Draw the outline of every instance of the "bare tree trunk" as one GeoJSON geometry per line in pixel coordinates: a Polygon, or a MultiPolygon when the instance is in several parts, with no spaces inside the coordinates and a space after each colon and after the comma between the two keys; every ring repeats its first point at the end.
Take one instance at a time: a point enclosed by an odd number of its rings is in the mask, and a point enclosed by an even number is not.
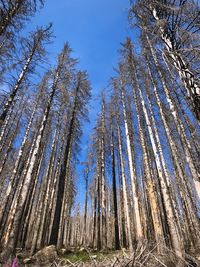
{"type": "Polygon", "coordinates": [[[137,98],[135,90],[133,88],[134,100],[136,109],[138,125],[139,129],[139,133],[141,145],[142,146],[143,156],[144,165],[146,177],[147,188],[148,196],[150,200],[150,203],[154,228],[156,240],[158,245],[158,249],[159,251],[162,247],[162,243],[164,242],[163,237],[163,231],[159,215],[159,209],[155,192],[155,183],[151,174],[148,157],[147,150],[146,151],[145,137],[143,132],[143,128],[141,124],[141,112],[140,112],[137,98]]]}
{"type": "Polygon", "coordinates": [[[76,115],[78,102],[79,82],[79,80],[76,89],[75,96],[74,105],[71,118],[69,125],[69,131],[67,137],[63,160],[61,167],[61,169],[58,181],[58,188],[57,195],[55,212],[53,221],[53,225],[51,231],[50,244],[52,244],[57,245],[58,239],[60,221],[62,208],[63,202],[64,190],[65,186],[65,182],[67,171],[69,165],[69,161],[70,157],[72,140],[73,138],[74,126],[76,115]]]}
{"type": "Polygon", "coordinates": [[[16,2],[13,6],[13,3],[10,3],[10,5],[4,13],[4,15],[2,11],[2,16],[0,22],[0,36],[2,36],[5,32],[8,27],[11,23],[12,23],[13,17],[14,19],[17,14],[18,10],[20,10],[21,6],[23,5],[23,1],[19,0],[21,1],[16,2]]]}
{"type": "Polygon", "coordinates": [[[28,192],[25,202],[21,218],[21,222],[23,222],[20,226],[18,232],[18,237],[17,246],[24,247],[25,240],[22,239],[25,238],[28,233],[26,231],[26,227],[29,223],[29,222],[31,215],[32,207],[34,200],[34,195],[36,192],[36,190],[38,182],[38,177],[42,166],[44,153],[45,149],[45,144],[43,141],[41,147],[39,154],[38,154],[36,163],[34,169],[31,181],[28,192]]]}
{"type": "Polygon", "coordinates": [[[129,209],[128,201],[127,190],[127,186],[125,174],[124,161],[123,162],[122,148],[121,133],[119,125],[117,125],[118,137],[119,152],[120,158],[120,165],[121,169],[122,183],[123,194],[124,204],[125,215],[127,227],[128,237],[129,243],[129,247],[132,252],[133,249],[132,241],[131,228],[130,218],[129,209]]]}
{"type": "Polygon", "coordinates": [[[106,231],[107,233],[106,224],[106,207],[105,188],[105,146],[104,142],[105,128],[105,120],[104,115],[105,117],[105,112],[104,99],[102,99],[102,105],[101,124],[101,142],[100,146],[101,152],[101,211],[102,209],[101,216],[102,234],[102,247],[104,247],[104,249],[107,245],[107,238],[106,231]]]}
{"type": "Polygon", "coordinates": [[[97,217],[96,213],[97,209],[97,192],[98,188],[97,183],[98,185],[97,177],[96,175],[95,180],[94,190],[93,209],[93,228],[92,245],[94,249],[95,247],[95,239],[96,233],[97,217]]]}
{"type": "MultiPolygon", "coordinates": [[[[189,209],[191,213],[193,224],[193,231],[195,228],[196,236],[197,238],[198,236],[199,228],[199,224],[197,216],[198,215],[194,213],[196,209],[192,201],[190,189],[187,187],[188,181],[186,177],[180,161],[180,155],[179,155],[175,144],[172,138],[169,127],[168,127],[164,112],[162,106],[160,98],[157,91],[156,85],[149,66],[147,61],[147,65],[150,78],[154,87],[154,93],[156,97],[157,103],[159,107],[162,120],[168,140],[171,150],[174,166],[175,164],[175,169],[177,170],[177,174],[178,184],[180,189],[181,195],[185,202],[189,205],[189,209]]],[[[187,216],[189,216],[188,213],[187,216]]]]}
{"type": "MultiPolygon", "coordinates": [[[[38,130],[36,130],[32,140],[32,145],[31,145],[29,154],[27,155],[23,161],[18,174],[13,182],[12,190],[7,200],[7,202],[3,203],[2,207],[2,211],[0,219],[1,223],[0,234],[1,238],[1,242],[3,243],[6,241],[2,241],[7,239],[10,232],[11,227],[12,223],[12,220],[10,216],[10,211],[14,209],[16,209],[17,204],[17,200],[19,197],[22,187],[23,181],[28,169],[34,148],[36,140],[38,134],[38,130]]],[[[7,195],[4,196],[7,197],[7,195]]]]}
{"type": "Polygon", "coordinates": [[[160,70],[159,71],[158,61],[156,55],[150,42],[148,37],[147,35],[147,40],[156,66],[157,68],[158,73],[162,82],[163,88],[165,92],[169,106],[173,116],[177,128],[178,134],[179,132],[180,137],[184,136],[184,140],[182,143],[185,151],[186,157],[187,162],[190,167],[191,172],[193,176],[195,186],[198,197],[200,200],[200,183],[199,178],[200,180],[200,175],[197,170],[192,160],[189,149],[190,145],[185,134],[184,127],[181,121],[179,119],[178,121],[178,116],[176,110],[176,109],[170,96],[170,94],[163,76],[160,70]]]}
{"type": "MultiPolygon", "coordinates": [[[[8,201],[8,197],[10,196],[11,190],[13,190],[14,183],[16,179],[16,176],[20,163],[23,153],[26,143],[27,142],[29,133],[31,129],[32,124],[36,110],[38,103],[38,101],[36,101],[36,103],[34,107],[25,133],[24,136],[20,149],[18,153],[18,156],[15,162],[15,165],[8,185],[4,196],[3,202],[0,209],[0,214],[3,214],[3,210],[5,209],[5,205],[6,205],[8,201]]],[[[1,218],[0,220],[1,222],[1,218]]]]}
{"type": "Polygon", "coordinates": [[[4,252],[1,254],[8,254],[13,253],[14,248],[16,247],[16,243],[17,241],[19,228],[20,224],[20,220],[22,215],[23,209],[28,192],[31,181],[32,175],[37,157],[38,154],[40,150],[41,146],[42,139],[47,122],[49,113],[53,99],[56,89],[57,83],[59,76],[60,65],[57,70],[55,75],[54,80],[51,91],[49,97],[46,109],[45,109],[43,118],[42,122],[40,126],[39,133],[36,140],[34,149],[31,157],[30,164],[27,171],[22,187],[20,195],[13,208],[10,212],[9,218],[8,221],[13,221],[12,226],[12,230],[10,226],[11,231],[9,237],[5,242],[5,247],[6,245],[4,252]]]}
{"type": "Polygon", "coordinates": [[[101,250],[102,246],[101,233],[101,189],[100,176],[98,172],[97,174],[97,193],[98,191],[97,196],[98,194],[97,199],[98,199],[97,206],[97,249],[100,250],[101,250]]]}
{"type": "MultiPolygon", "coordinates": [[[[196,115],[197,119],[200,120],[200,86],[199,82],[192,71],[190,70],[188,65],[184,60],[180,52],[176,50],[174,50],[173,41],[169,34],[168,35],[168,30],[162,26],[162,23],[160,23],[160,27],[161,37],[169,54],[169,55],[173,62],[174,67],[176,68],[183,83],[186,89],[188,95],[193,105],[193,110],[196,115]]],[[[160,20],[160,19],[157,11],[156,8],[152,9],[152,13],[157,22],[161,21],[160,20]]]]}
{"type": "Polygon", "coordinates": [[[89,167],[87,164],[85,174],[85,184],[86,188],[85,195],[85,200],[84,215],[84,227],[83,234],[84,238],[83,243],[86,247],[87,245],[87,231],[88,215],[88,179],[89,171],[89,167]]]}
{"type": "Polygon", "coordinates": [[[135,169],[133,165],[134,164],[133,159],[132,151],[131,150],[131,146],[130,135],[128,126],[126,109],[125,102],[125,98],[123,90],[123,83],[121,79],[121,97],[123,108],[124,121],[125,127],[127,144],[127,148],[129,163],[130,172],[131,182],[132,192],[134,207],[134,212],[136,227],[136,233],[137,241],[141,241],[143,236],[141,221],[139,210],[138,196],[137,195],[136,188],[136,184],[135,169]]]}
{"type": "Polygon", "coordinates": [[[115,249],[118,250],[120,249],[119,229],[118,220],[118,213],[117,196],[116,180],[115,163],[115,156],[113,134],[113,129],[112,120],[111,122],[111,147],[112,165],[112,176],[113,180],[112,183],[113,191],[113,195],[114,213],[114,219],[115,237],[115,249]]]}
{"type": "MultiPolygon", "coordinates": [[[[6,118],[10,108],[12,105],[18,92],[21,85],[30,67],[30,66],[35,54],[40,47],[41,43],[44,38],[44,34],[48,29],[48,28],[45,30],[38,30],[33,37],[33,39],[31,45],[29,54],[27,57],[26,62],[24,66],[14,87],[5,105],[2,113],[0,116],[0,129],[6,118]]],[[[0,141],[1,143],[1,138],[0,141]]]]}
{"type": "Polygon", "coordinates": [[[151,126],[149,125],[151,125],[145,105],[145,104],[141,90],[139,88],[139,91],[142,107],[144,113],[151,142],[158,171],[159,178],[161,183],[162,194],[163,194],[165,208],[167,212],[168,225],[169,225],[170,232],[170,236],[172,241],[172,245],[176,253],[181,257],[183,257],[184,251],[182,247],[181,241],[177,227],[177,225],[175,219],[173,208],[171,202],[171,198],[167,184],[167,182],[163,176],[161,164],[159,157],[158,158],[159,153],[156,147],[155,141],[153,136],[153,132],[151,126]]]}
{"type": "Polygon", "coordinates": [[[46,173],[42,181],[42,184],[40,190],[38,205],[36,216],[36,219],[34,223],[34,233],[32,239],[31,254],[33,254],[36,248],[36,243],[39,250],[41,247],[41,241],[43,229],[44,220],[45,218],[45,214],[47,206],[47,202],[50,184],[51,180],[50,179],[50,172],[54,150],[57,132],[57,128],[56,128],[51,148],[49,164],[48,165],[46,173]]]}
{"type": "Polygon", "coordinates": [[[126,232],[127,226],[125,216],[124,204],[123,189],[122,179],[120,163],[119,152],[118,150],[117,155],[117,171],[119,179],[119,192],[118,196],[119,202],[119,223],[120,221],[119,225],[120,239],[120,243],[122,248],[126,248],[128,247],[127,242],[127,230],[126,232]]]}

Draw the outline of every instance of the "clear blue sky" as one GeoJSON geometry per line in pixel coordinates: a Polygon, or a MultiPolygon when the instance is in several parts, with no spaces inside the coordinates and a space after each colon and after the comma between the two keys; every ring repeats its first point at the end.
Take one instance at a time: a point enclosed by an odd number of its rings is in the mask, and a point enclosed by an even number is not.
{"type": "MultiPolygon", "coordinates": [[[[64,42],[68,41],[74,52],[74,56],[80,60],[80,68],[88,71],[89,77],[91,82],[93,99],[90,105],[90,113],[89,115],[91,123],[84,127],[84,135],[82,139],[83,145],[82,143],[83,151],[80,160],[84,160],[86,144],[92,129],[94,127],[96,115],[98,111],[98,99],[97,97],[102,89],[106,87],[109,79],[114,73],[113,69],[116,65],[118,60],[118,49],[120,48],[120,44],[131,32],[128,23],[127,15],[128,17],[129,0],[46,0],[45,6],[32,20],[32,22],[28,29],[33,28],[37,25],[45,25],[52,21],[55,37],[56,37],[53,44],[49,47],[51,62],[53,63],[56,57],[56,54],[62,49],[64,42]]],[[[83,201],[84,194],[82,194],[82,178],[79,176],[78,181],[77,188],[79,192],[78,196],[78,200],[83,201]]]]}
{"type": "Polygon", "coordinates": [[[113,68],[116,64],[118,55],[117,52],[120,46],[120,42],[124,40],[126,36],[130,34],[127,18],[127,11],[129,7],[129,0],[57,0],[46,0],[44,8],[40,10],[32,21],[33,28],[36,25],[45,25],[49,22],[53,22],[53,26],[55,37],[54,43],[50,47],[50,51],[53,59],[56,55],[62,49],[64,42],[68,41],[74,52],[74,56],[80,59],[80,67],[87,70],[95,93],[105,86],[109,77],[113,74],[113,68]]]}

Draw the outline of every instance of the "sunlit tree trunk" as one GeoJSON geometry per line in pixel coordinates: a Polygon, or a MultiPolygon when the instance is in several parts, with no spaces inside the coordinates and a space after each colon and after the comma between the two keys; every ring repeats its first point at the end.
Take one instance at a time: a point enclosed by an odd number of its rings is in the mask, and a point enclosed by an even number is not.
{"type": "MultiPolygon", "coordinates": [[[[147,190],[151,208],[152,216],[154,227],[155,235],[157,243],[161,245],[160,246],[158,245],[158,249],[161,249],[163,240],[163,233],[162,226],[160,221],[159,212],[159,208],[155,192],[155,181],[152,180],[154,179],[151,175],[147,151],[146,148],[145,137],[143,132],[143,128],[141,124],[141,112],[139,108],[138,102],[135,90],[133,90],[135,106],[136,108],[139,131],[140,140],[142,148],[143,154],[144,167],[146,178],[147,190]]],[[[138,88],[138,83],[137,86],[138,88]]]]}
{"type": "Polygon", "coordinates": [[[127,186],[125,174],[124,162],[123,157],[122,150],[122,146],[121,133],[119,125],[117,125],[118,141],[119,150],[120,160],[121,175],[122,183],[123,197],[124,201],[124,205],[125,215],[127,227],[128,237],[129,243],[129,247],[132,252],[133,249],[132,241],[131,228],[130,218],[129,209],[128,201],[127,190],[127,186]]]}
{"type": "Polygon", "coordinates": [[[7,115],[8,114],[10,109],[13,104],[20,87],[26,76],[29,72],[31,65],[32,62],[36,53],[41,49],[41,45],[45,38],[45,36],[46,32],[51,28],[48,28],[44,29],[40,29],[35,32],[32,38],[30,48],[29,54],[26,59],[26,61],[22,70],[11,93],[10,94],[8,99],[5,104],[1,115],[0,116],[0,128],[2,127],[1,132],[0,141],[1,143],[2,139],[2,135],[3,137],[6,126],[5,128],[6,122],[3,126],[2,125],[6,119],[7,115]]]}
{"type": "Polygon", "coordinates": [[[192,160],[192,158],[189,151],[190,145],[185,134],[185,132],[184,127],[182,123],[178,118],[178,117],[175,106],[172,100],[166,83],[161,71],[160,71],[157,58],[149,39],[147,35],[147,39],[151,52],[155,64],[159,75],[162,82],[163,88],[165,92],[168,104],[174,119],[177,129],[178,132],[181,138],[183,137],[184,139],[182,143],[185,151],[186,159],[190,168],[191,172],[193,176],[194,183],[199,200],[200,198],[200,183],[199,178],[200,180],[200,175],[197,170],[192,160]]]}
{"type": "Polygon", "coordinates": [[[36,139],[35,146],[31,157],[29,166],[25,177],[22,186],[20,195],[14,206],[10,211],[8,219],[9,224],[8,228],[8,232],[8,236],[5,240],[5,245],[3,245],[7,248],[3,251],[6,253],[6,250],[11,252],[11,254],[16,246],[16,245],[18,234],[21,216],[22,216],[23,209],[28,192],[31,181],[32,176],[37,156],[40,151],[42,139],[47,122],[51,106],[56,89],[57,84],[59,76],[60,66],[59,66],[56,72],[50,94],[49,95],[48,102],[45,110],[44,113],[42,122],[40,126],[39,133],[36,139]]]}
{"type": "Polygon", "coordinates": [[[168,223],[170,231],[170,236],[172,243],[172,245],[177,254],[178,255],[182,257],[184,252],[183,248],[182,247],[181,241],[177,227],[176,221],[173,208],[172,206],[170,193],[167,184],[167,182],[164,177],[162,171],[162,166],[158,155],[159,155],[154,138],[153,133],[147,111],[145,105],[145,104],[141,90],[139,90],[139,91],[142,107],[144,114],[149,134],[155,158],[158,171],[158,173],[161,185],[162,192],[164,200],[164,203],[167,214],[168,223]]]}
{"type": "Polygon", "coordinates": [[[3,214],[3,212],[8,201],[8,198],[10,195],[12,189],[14,192],[14,183],[16,184],[16,177],[23,154],[24,149],[28,139],[29,133],[30,132],[34,117],[38,103],[38,98],[34,106],[29,122],[24,135],[23,140],[20,147],[13,171],[12,170],[12,175],[11,177],[5,193],[3,200],[3,202],[0,209],[0,214],[3,214]]]}
{"type": "Polygon", "coordinates": [[[200,120],[200,85],[197,78],[196,79],[195,75],[189,67],[189,65],[185,62],[183,57],[182,56],[180,51],[176,50],[174,50],[174,45],[173,40],[170,36],[169,32],[167,28],[169,26],[162,26],[162,23],[159,23],[161,21],[158,11],[156,8],[152,8],[151,7],[153,16],[159,24],[159,27],[162,39],[168,52],[169,56],[172,60],[172,62],[174,66],[177,70],[182,81],[186,89],[188,95],[191,100],[192,106],[193,104],[193,109],[195,113],[198,120],[200,120]]]}
{"type": "Polygon", "coordinates": [[[153,76],[150,68],[148,62],[147,63],[148,72],[154,88],[154,92],[160,112],[162,121],[164,126],[167,137],[171,150],[172,157],[173,159],[173,163],[175,167],[175,171],[177,172],[176,178],[178,179],[177,182],[178,187],[180,188],[181,196],[185,203],[189,206],[189,210],[186,210],[187,213],[186,216],[192,216],[193,226],[193,230],[196,229],[196,237],[198,236],[199,228],[199,224],[197,216],[195,213],[196,208],[193,203],[190,190],[187,185],[188,183],[187,176],[186,178],[185,173],[182,167],[182,163],[180,161],[180,157],[173,139],[172,138],[171,133],[166,121],[165,114],[163,110],[162,105],[153,76]]]}
{"type": "Polygon", "coordinates": [[[120,88],[121,92],[121,97],[123,108],[124,122],[126,134],[127,147],[127,151],[128,155],[130,172],[131,181],[131,185],[133,198],[134,208],[134,212],[136,227],[136,237],[138,241],[142,241],[141,240],[143,236],[141,221],[139,210],[138,195],[137,197],[136,186],[136,181],[134,164],[133,157],[131,149],[130,133],[129,132],[127,117],[127,113],[126,109],[124,92],[123,85],[123,81],[121,80],[120,88]]]}
{"type": "Polygon", "coordinates": [[[102,234],[102,246],[105,247],[107,246],[107,238],[106,231],[107,233],[106,224],[106,199],[105,194],[106,194],[105,175],[105,134],[105,108],[104,99],[102,99],[102,105],[101,124],[101,141],[100,145],[101,157],[101,180],[101,211],[102,209],[101,216],[102,234]]]}

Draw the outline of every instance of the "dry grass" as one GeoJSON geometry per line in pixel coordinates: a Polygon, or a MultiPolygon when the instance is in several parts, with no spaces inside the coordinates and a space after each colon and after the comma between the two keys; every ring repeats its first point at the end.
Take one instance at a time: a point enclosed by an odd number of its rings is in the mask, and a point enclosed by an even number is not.
{"type": "Polygon", "coordinates": [[[107,253],[106,254],[99,252],[96,253],[85,250],[85,254],[83,260],[81,257],[77,256],[70,258],[67,257],[59,260],[60,261],[55,262],[47,267],[87,267],[91,266],[98,267],[180,267],[200,267],[200,261],[193,257],[188,255],[183,259],[176,256],[175,253],[166,248],[162,248],[164,252],[160,253],[157,252],[157,245],[149,250],[148,246],[143,244],[143,245],[138,246],[136,250],[132,253],[124,250],[117,252],[111,254],[107,253]],[[99,257],[99,253],[101,253],[103,257],[99,257]],[[77,261],[73,260],[77,257],[77,261]]]}

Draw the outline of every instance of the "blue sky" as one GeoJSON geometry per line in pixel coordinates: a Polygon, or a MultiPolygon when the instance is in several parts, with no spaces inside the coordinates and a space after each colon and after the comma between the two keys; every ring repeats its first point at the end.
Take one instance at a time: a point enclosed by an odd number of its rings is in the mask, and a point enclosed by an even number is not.
{"type": "Polygon", "coordinates": [[[129,0],[57,0],[46,0],[44,8],[40,10],[32,21],[32,28],[36,25],[45,25],[49,22],[53,22],[53,26],[55,37],[54,43],[50,45],[51,58],[55,58],[57,53],[62,49],[64,42],[68,41],[74,52],[74,56],[80,59],[80,67],[88,71],[95,95],[102,87],[105,87],[107,81],[113,72],[113,68],[116,64],[118,56],[117,51],[120,46],[120,44],[130,32],[127,20],[127,13],[129,5],[129,0]]]}
{"type": "MultiPolygon", "coordinates": [[[[70,45],[74,52],[73,56],[81,60],[79,65],[81,69],[87,70],[92,87],[92,92],[93,98],[90,104],[90,111],[89,116],[91,123],[84,126],[84,134],[82,140],[82,146],[83,150],[80,156],[80,160],[84,162],[85,158],[86,148],[90,133],[95,124],[96,115],[98,111],[98,96],[103,88],[106,88],[109,79],[114,73],[113,69],[116,65],[119,57],[118,52],[121,42],[123,42],[125,38],[131,34],[127,19],[129,4],[129,0],[50,0],[46,0],[44,8],[40,10],[32,20],[31,25],[29,25],[28,30],[32,29],[37,25],[45,25],[52,21],[54,30],[55,40],[49,47],[50,55],[49,55],[51,63],[54,63],[57,54],[62,48],[64,43],[67,41],[70,45]]],[[[81,202],[83,202],[84,195],[82,190],[83,184],[80,166],[78,169],[80,174],[77,178],[77,186],[78,194],[77,199],[81,202]]]]}

